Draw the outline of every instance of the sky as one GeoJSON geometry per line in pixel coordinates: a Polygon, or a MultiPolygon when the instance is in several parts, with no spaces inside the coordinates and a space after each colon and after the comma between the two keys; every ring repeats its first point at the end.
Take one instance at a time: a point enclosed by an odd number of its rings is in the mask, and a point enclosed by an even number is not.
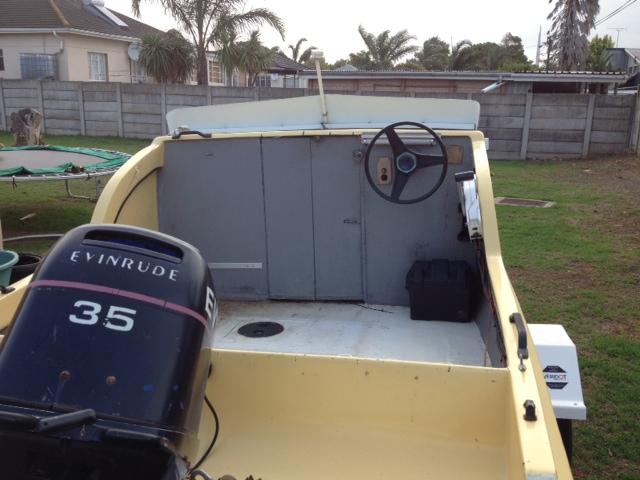
{"type": "MultiPolygon", "coordinates": [[[[418,38],[414,44],[421,45],[428,37],[437,36],[446,41],[455,43],[466,38],[475,43],[488,41],[499,42],[505,33],[509,32],[522,38],[526,54],[531,60],[535,59],[538,31],[542,25],[543,40],[550,23],[546,18],[552,7],[547,0],[387,0],[325,0],[315,3],[297,0],[246,0],[246,8],[266,7],[278,14],[285,22],[286,30],[285,41],[272,29],[265,27],[261,29],[263,43],[268,46],[279,46],[288,54],[288,46],[303,37],[308,39],[309,44],[321,49],[327,61],[332,63],[341,58],[347,58],[348,54],[365,48],[358,32],[358,25],[362,25],[369,31],[376,34],[388,29],[394,32],[405,29],[418,38]]],[[[617,33],[613,28],[626,28],[620,32],[619,47],[640,48],[640,0],[636,2],[600,26],[592,34],[611,35],[615,42],[617,33]]],[[[143,0],[140,20],[163,30],[175,27],[174,20],[152,1],[143,0]]],[[[107,7],[131,16],[130,0],[105,0],[107,7]]],[[[626,0],[600,0],[600,18],[604,16],[626,2],[626,0]]]]}

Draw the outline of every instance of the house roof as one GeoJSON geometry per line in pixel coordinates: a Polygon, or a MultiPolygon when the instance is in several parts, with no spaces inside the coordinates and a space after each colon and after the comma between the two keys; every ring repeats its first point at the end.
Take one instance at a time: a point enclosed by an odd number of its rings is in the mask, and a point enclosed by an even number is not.
{"type": "Polygon", "coordinates": [[[634,57],[636,61],[640,62],[640,48],[625,48],[625,51],[630,55],[634,57]]]}
{"type": "Polygon", "coordinates": [[[88,32],[112,36],[126,37],[134,39],[138,39],[146,34],[162,32],[157,29],[113,10],[107,9],[127,25],[127,27],[120,27],[108,19],[96,9],[85,5],[83,0],[1,0],[0,5],[0,32],[7,29],[14,30],[46,29],[67,30],[78,33],[88,32]]]}
{"type": "MultiPolygon", "coordinates": [[[[326,70],[322,72],[323,79],[427,79],[462,80],[503,81],[526,82],[573,82],[596,83],[620,83],[625,81],[629,75],[623,72],[596,72],[562,71],[518,72],[455,71],[366,71],[360,70],[354,71],[326,70]]],[[[315,70],[301,71],[301,75],[312,78],[317,76],[315,70]]]]}
{"type": "Polygon", "coordinates": [[[269,72],[277,73],[282,72],[298,73],[306,70],[310,70],[310,68],[303,64],[299,63],[280,53],[277,53],[274,59],[272,67],[269,70],[269,72]]]}

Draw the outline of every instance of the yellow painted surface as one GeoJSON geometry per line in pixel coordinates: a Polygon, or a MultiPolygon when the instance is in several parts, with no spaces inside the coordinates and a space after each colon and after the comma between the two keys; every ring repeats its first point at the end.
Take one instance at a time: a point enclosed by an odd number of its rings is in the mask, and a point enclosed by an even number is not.
{"type": "MultiPolygon", "coordinates": [[[[509,378],[506,369],[479,368],[403,362],[213,350],[212,358],[214,369],[208,388],[208,394],[221,419],[219,439],[204,469],[217,477],[227,473],[239,478],[323,479],[387,478],[422,479],[464,478],[493,479],[522,477],[522,467],[513,477],[508,471],[507,427],[509,378]]],[[[211,414],[204,412],[200,434],[201,450],[205,449],[214,429],[211,414]]]]}
{"type": "Polygon", "coordinates": [[[92,223],[119,223],[133,225],[158,231],[157,184],[157,170],[163,167],[164,157],[164,144],[156,140],[150,145],[131,157],[116,173],[107,184],[100,197],[93,212],[92,223]]]}
{"type": "Polygon", "coordinates": [[[23,297],[26,292],[26,288],[31,279],[31,275],[12,285],[15,290],[13,292],[6,294],[0,294],[0,329],[3,329],[7,327],[13,318],[15,312],[23,297]]]}

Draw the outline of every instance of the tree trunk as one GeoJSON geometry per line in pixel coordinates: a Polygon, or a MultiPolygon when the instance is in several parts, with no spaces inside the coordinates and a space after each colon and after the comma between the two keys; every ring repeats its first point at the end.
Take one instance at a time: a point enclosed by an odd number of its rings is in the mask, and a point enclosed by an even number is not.
{"type": "Polygon", "coordinates": [[[206,46],[199,46],[197,50],[197,81],[199,85],[208,85],[208,64],[206,54],[206,46]]]}
{"type": "Polygon", "coordinates": [[[37,110],[28,108],[12,113],[10,117],[11,124],[10,129],[15,138],[15,146],[23,146],[40,145],[44,144],[41,131],[43,120],[43,115],[37,110]]]}

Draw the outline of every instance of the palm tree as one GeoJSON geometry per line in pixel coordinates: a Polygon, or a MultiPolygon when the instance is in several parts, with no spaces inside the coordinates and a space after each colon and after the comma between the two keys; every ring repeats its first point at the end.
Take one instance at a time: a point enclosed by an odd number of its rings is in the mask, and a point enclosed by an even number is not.
{"type": "Polygon", "coordinates": [[[289,45],[288,47],[291,51],[292,54],[291,57],[294,61],[301,63],[305,63],[310,59],[311,53],[315,48],[314,46],[308,47],[304,51],[300,51],[303,43],[308,40],[305,38],[300,38],[296,43],[296,45],[289,45]]]}
{"type": "Polygon", "coordinates": [[[164,34],[158,35],[154,34],[142,36],[142,47],[139,60],[144,67],[147,73],[160,83],[183,83],[190,77],[195,65],[195,54],[193,46],[176,30],[171,30],[164,34]]]}
{"type": "Polygon", "coordinates": [[[256,85],[259,74],[268,69],[272,64],[274,58],[279,49],[277,47],[271,48],[267,48],[261,43],[259,31],[256,30],[251,32],[247,41],[237,41],[236,35],[231,32],[226,38],[220,50],[221,63],[227,75],[236,70],[246,73],[248,80],[248,85],[252,87],[256,85]]]}
{"type": "MultiPolygon", "coordinates": [[[[198,84],[208,85],[208,78],[206,53],[209,46],[219,47],[221,39],[225,38],[231,32],[242,33],[263,24],[269,25],[277,30],[284,40],[284,24],[280,17],[267,8],[257,8],[246,11],[242,11],[244,0],[145,0],[159,4],[170,14],[189,35],[196,49],[197,69],[198,84]]],[[[132,10],[136,16],[140,17],[140,6],[143,0],[131,0],[132,10]]]]}
{"type": "Polygon", "coordinates": [[[418,47],[414,45],[408,43],[417,38],[409,34],[407,30],[402,30],[392,35],[389,29],[377,35],[367,32],[361,24],[358,30],[367,48],[375,69],[389,69],[404,56],[418,51],[418,47]]]}
{"type": "MultiPolygon", "coordinates": [[[[595,19],[600,9],[598,0],[556,0],[556,4],[547,18],[552,19],[552,25],[549,34],[551,41],[551,51],[561,70],[575,70],[584,66],[586,60],[588,43],[588,35],[595,26],[595,19]]],[[[550,4],[554,0],[549,0],[550,4]]]]}

